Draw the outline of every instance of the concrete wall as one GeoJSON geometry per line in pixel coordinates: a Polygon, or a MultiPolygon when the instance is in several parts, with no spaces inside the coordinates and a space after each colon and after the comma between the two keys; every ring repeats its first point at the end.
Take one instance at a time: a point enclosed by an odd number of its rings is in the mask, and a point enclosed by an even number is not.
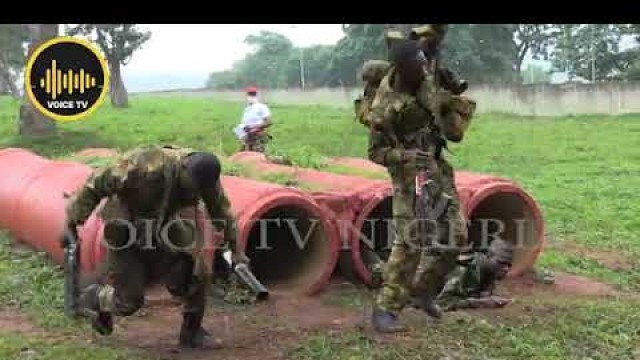
{"type": "MultiPolygon", "coordinates": [[[[478,102],[478,113],[500,112],[522,115],[555,116],[581,114],[611,114],[640,113],[640,83],[620,83],[591,84],[583,84],[535,85],[518,86],[481,85],[471,86],[467,94],[478,102]]],[[[362,89],[344,89],[317,89],[302,91],[298,89],[286,90],[263,90],[261,96],[263,100],[269,103],[292,104],[318,104],[349,108],[353,106],[353,100],[362,89]]],[[[216,97],[232,100],[243,100],[245,95],[241,92],[226,91],[212,93],[216,97]]]]}

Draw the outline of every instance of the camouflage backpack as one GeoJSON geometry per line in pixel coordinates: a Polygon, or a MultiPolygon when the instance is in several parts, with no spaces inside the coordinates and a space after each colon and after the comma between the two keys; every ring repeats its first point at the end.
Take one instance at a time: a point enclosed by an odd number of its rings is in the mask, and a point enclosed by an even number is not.
{"type": "Polygon", "coordinates": [[[447,139],[454,142],[461,142],[472,120],[476,107],[476,102],[468,97],[457,95],[451,95],[447,100],[442,103],[441,108],[441,114],[438,126],[447,139]]]}
{"type": "Polygon", "coordinates": [[[381,60],[369,60],[363,64],[360,76],[365,83],[363,94],[358,97],[354,102],[354,107],[356,118],[360,123],[367,127],[369,127],[368,115],[370,111],[378,88],[382,80],[392,66],[389,62],[381,60]]]}

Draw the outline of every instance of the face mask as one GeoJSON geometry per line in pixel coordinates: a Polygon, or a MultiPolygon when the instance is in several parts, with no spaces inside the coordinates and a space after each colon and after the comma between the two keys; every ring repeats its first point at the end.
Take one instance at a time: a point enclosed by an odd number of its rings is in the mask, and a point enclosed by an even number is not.
{"type": "Polygon", "coordinates": [[[255,96],[247,96],[247,101],[249,104],[253,104],[257,102],[257,97],[255,96]]]}

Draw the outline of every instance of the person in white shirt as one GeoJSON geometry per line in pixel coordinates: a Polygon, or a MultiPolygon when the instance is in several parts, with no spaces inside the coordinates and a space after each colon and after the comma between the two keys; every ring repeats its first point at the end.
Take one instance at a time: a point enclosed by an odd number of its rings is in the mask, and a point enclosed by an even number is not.
{"type": "Polygon", "coordinates": [[[247,105],[244,110],[240,124],[234,128],[234,132],[241,143],[241,151],[249,151],[264,152],[267,143],[272,137],[265,131],[272,124],[271,119],[271,113],[269,107],[258,100],[258,90],[254,87],[249,87],[246,89],[247,101],[247,105]]]}

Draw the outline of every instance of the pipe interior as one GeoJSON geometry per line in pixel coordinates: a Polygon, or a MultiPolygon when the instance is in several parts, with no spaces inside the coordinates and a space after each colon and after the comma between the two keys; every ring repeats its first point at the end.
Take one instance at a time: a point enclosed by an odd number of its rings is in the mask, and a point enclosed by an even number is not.
{"type": "Polygon", "coordinates": [[[514,245],[514,266],[525,259],[529,258],[533,249],[537,247],[540,238],[532,209],[528,205],[523,198],[512,192],[498,192],[489,196],[478,204],[470,215],[469,224],[469,240],[476,249],[486,249],[493,239],[492,234],[514,245]]]}
{"type": "Polygon", "coordinates": [[[310,286],[315,281],[326,271],[326,265],[330,260],[331,252],[325,229],[318,216],[299,206],[286,205],[275,207],[264,214],[253,223],[247,242],[246,252],[251,261],[251,268],[255,275],[266,287],[281,290],[291,290],[310,286]]]}
{"type": "MultiPolygon", "coordinates": [[[[490,233],[509,242],[514,245],[514,266],[533,255],[532,251],[537,247],[540,237],[533,212],[523,198],[512,192],[498,192],[489,196],[478,204],[470,215],[469,222],[469,241],[478,249],[486,248],[493,238],[490,233]]],[[[368,268],[380,259],[386,261],[390,253],[393,236],[391,232],[392,206],[392,197],[388,197],[375,207],[371,212],[362,227],[360,243],[361,249],[360,255],[363,262],[368,268]]]]}

